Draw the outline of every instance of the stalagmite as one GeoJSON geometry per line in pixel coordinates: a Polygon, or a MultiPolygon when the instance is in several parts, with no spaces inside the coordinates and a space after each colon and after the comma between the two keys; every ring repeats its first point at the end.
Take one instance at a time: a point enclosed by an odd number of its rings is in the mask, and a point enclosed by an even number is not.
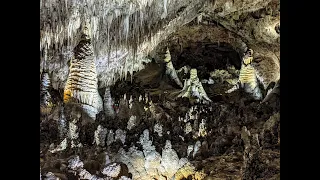
{"type": "Polygon", "coordinates": [[[96,70],[95,59],[92,44],[91,46],[90,32],[88,27],[84,27],[84,29],[81,40],[77,46],[74,50],[74,59],[71,60],[70,70],[69,74],[64,91],[64,103],[66,104],[78,106],[82,109],[84,113],[94,120],[96,119],[96,114],[100,112],[103,108],[102,98],[100,96],[98,92],[98,82],[96,70]]]}
{"type": "Polygon", "coordinates": [[[60,113],[58,121],[58,126],[59,136],[60,140],[61,140],[67,137],[67,122],[64,112],[64,107],[60,107],[61,109],[60,108],[60,113]]]}
{"type": "Polygon", "coordinates": [[[53,103],[51,95],[49,91],[50,89],[51,84],[49,76],[50,75],[46,72],[42,72],[41,76],[40,93],[40,111],[42,115],[47,115],[52,111],[53,107],[53,103]]]}
{"type": "Polygon", "coordinates": [[[173,66],[171,59],[171,55],[169,49],[167,48],[164,61],[166,64],[166,69],[165,74],[169,76],[176,84],[182,88],[183,86],[178,76],[177,77],[177,73],[174,67],[173,66]]]}
{"type": "Polygon", "coordinates": [[[99,125],[98,126],[95,132],[94,133],[94,142],[92,142],[96,144],[96,145],[104,147],[105,145],[105,140],[107,136],[108,131],[107,128],[102,127],[104,126],[99,125]]]}
{"type": "Polygon", "coordinates": [[[256,69],[252,65],[253,59],[254,61],[253,54],[253,50],[249,48],[242,58],[242,63],[240,71],[239,78],[236,84],[230,89],[226,91],[226,93],[230,93],[237,90],[241,88],[245,90],[244,91],[250,94],[253,98],[257,100],[261,100],[262,99],[262,95],[261,91],[259,87],[259,83],[256,74],[256,69]]]}
{"type": "Polygon", "coordinates": [[[187,80],[185,80],[183,88],[178,96],[179,97],[185,97],[189,98],[190,102],[202,102],[204,103],[211,102],[210,98],[207,95],[197,75],[197,70],[195,69],[191,69],[190,72],[190,78],[187,80]]]}
{"type": "Polygon", "coordinates": [[[113,119],[115,116],[115,112],[113,106],[114,103],[112,98],[111,96],[110,87],[108,86],[107,88],[106,86],[103,102],[104,100],[103,104],[104,102],[103,106],[104,104],[104,109],[106,117],[111,118],[113,119]]]}

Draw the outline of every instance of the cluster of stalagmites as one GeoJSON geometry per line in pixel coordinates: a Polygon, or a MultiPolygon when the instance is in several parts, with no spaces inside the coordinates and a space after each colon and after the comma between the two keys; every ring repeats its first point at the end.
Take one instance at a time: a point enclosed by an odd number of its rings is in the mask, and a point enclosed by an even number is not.
{"type": "MultiPolygon", "coordinates": [[[[66,149],[69,140],[72,147],[80,147],[83,145],[78,141],[79,133],[80,116],[86,115],[91,119],[95,120],[98,113],[104,109],[105,117],[113,119],[116,115],[113,105],[114,104],[109,87],[106,87],[103,101],[98,92],[98,89],[95,65],[89,34],[84,26],[82,39],[75,49],[75,57],[71,62],[69,76],[65,87],[63,99],[66,107],[71,107],[71,116],[67,121],[64,116],[63,107],[59,115],[59,123],[61,144],[55,149],[51,151],[55,152],[66,149]],[[68,133],[68,138],[63,138],[67,131],[68,133]],[[68,131],[66,123],[68,122],[68,131]],[[73,107],[81,108],[80,110],[73,107]]],[[[267,56],[257,52],[255,57],[252,49],[248,49],[242,59],[242,66],[239,73],[233,68],[229,68],[228,72],[223,70],[217,70],[209,74],[213,77],[205,82],[207,83],[217,81],[217,76],[222,80],[234,85],[235,86],[226,92],[230,93],[240,88],[244,88],[247,92],[252,94],[255,99],[259,99],[263,98],[258,85],[258,80],[262,83],[264,88],[268,90],[266,98],[263,102],[267,101],[274,94],[279,94],[280,81],[279,70],[279,64],[271,55],[267,56]],[[230,73],[239,74],[239,79],[235,82],[230,73]],[[273,89],[269,87],[273,82],[275,84],[273,89]]],[[[204,89],[197,75],[197,69],[185,68],[185,73],[190,70],[190,79],[185,79],[183,87],[176,98],[183,97],[189,98],[191,103],[206,103],[211,102],[204,89]]],[[[53,105],[49,91],[50,85],[50,81],[48,73],[43,73],[41,87],[41,101],[40,99],[41,112],[44,114],[51,110],[53,105]]],[[[169,50],[167,49],[164,61],[166,64],[166,69],[165,74],[169,76],[178,86],[182,87],[182,84],[172,64],[169,50]]],[[[185,131],[186,135],[194,129],[199,130],[196,136],[206,136],[205,127],[206,119],[196,120],[192,126],[186,119],[185,131]]],[[[99,125],[95,135],[95,143],[104,145],[104,140],[99,140],[98,137],[103,136],[108,133],[108,139],[112,141],[114,132],[108,132],[99,125]]],[[[159,120],[160,116],[155,113],[153,104],[146,96],[144,99],[149,106],[144,110],[150,110],[152,118],[159,120]]],[[[131,130],[135,125],[137,120],[137,116],[132,114],[129,119],[126,129],[131,130]]],[[[115,138],[121,140],[124,144],[125,138],[125,131],[120,130],[115,132],[115,138]]],[[[132,109],[132,95],[128,101],[119,102],[126,108],[132,109]]],[[[161,137],[162,133],[162,128],[161,124],[156,124],[155,130],[161,137]]],[[[144,98],[139,97],[139,103],[144,98]]],[[[127,100],[125,96],[123,100],[127,100]]],[[[117,115],[121,117],[121,113],[117,115]]]]}
{"type": "Polygon", "coordinates": [[[141,151],[135,146],[130,147],[128,152],[121,148],[118,153],[114,158],[115,161],[120,161],[127,165],[130,173],[132,173],[132,178],[140,180],[149,179],[179,179],[186,178],[191,175],[195,179],[202,179],[206,175],[200,171],[196,171],[195,166],[191,165],[187,158],[179,158],[178,155],[174,149],[172,149],[171,142],[167,140],[161,154],[156,151],[155,147],[149,137],[149,132],[146,128],[141,136],[138,143],[142,145],[143,150],[141,151]]]}
{"type": "MultiPolygon", "coordinates": [[[[169,140],[166,141],[161,153],[157,152],[150,138],[149,130],[145,129],[142,133],[138,142],[136,142],[142,146],[143,150],[139,150],[135,145],[131,146],[127,152],[121,147],[117,154],[108,156],[105,167],[100,172],[107,177],[99,177],[95,174],[91,174],[84,167],[78,156],[71,159],[68,167],[78,176],[83,179],[108,179],[115,178],[130,179],[126,176],[117,176],[122,172],[126,171],[132,174],[132,179],[141,179],[141,180],[154,178],[159,179],[182,179],[190,176],[194,179],[202,179],[206,175],[201,171],[197,171],[193,165],[188,161],[187,157],[180,157],[179,159],[177,152],[173,149],[169,140]],[[120,162],[126,165],[118,164],[115,162],[120,162]]],[[[92,143],[99,147],[103,147],[110,146],[114,141],[119,141],[123,144],[125,144],[127,131],[134,130],[137,116],[132,115],[128,118],[127,130],[119,129],[115,130],[109,129],[101,125],[98,125],[94,133],[94,139],[92,143]]],[[[207,136],[205,119],[202,119],[199,123],[197,114],[206,111],[200,110],[197,106],[193,106],[186,114],[185,118],[178,119],[190,124],[190,120],[194,120],[190,132],[185,133],[192,133],[194,138],[207,136]]],[[[71,140],[71,148],[81,147],[79,140],[79,135],[77,131],[78,126],[77,126],[70,121],[68,134],[61,134],[61,143],[57,146],[49,150],[52,153],[57,153],[67,149],[67,142],[71,140]]],[[[126,95],[120,100],[123,109],[125,105],[129,109],[135,108],[135,101],[142,102],[145,107],[145,109],[156,117],[156,113],[153,109],[154,105],[148,98],[148,96],[142,97],[135,99],[130,96],[129,100],[126,95]]],[[[203,143],[198,141],[194,144],[190,144],[186,151],[189,157],[195,157],[199,151],[203,143]]],[[[60,128],[60,132],[62,129],[65,133],[67,127],[65,123],[62,107],[54,113],[55,118],[63,118],[59,124],[60,128]]],[[[164,132],[162,130],[162,124],[159,120],[153,127],[153,131],[156,132],[160,138],[164,132]]],[[[49,179],[55,176],[53,173],[49,172],[45,175],[47,179],[49,179]]]]}
{"type": "MultiPolygon", "coordinates": [[[[70,157],[67,163],[67,168],[69,173],[71,173],[81,179],[96,180],[111,180],[115,179],[124,180],[130,180],[132,179],[128,177],[128,172],[126,166],[122,163],[116,163],[118,162],[111,163],[110,161],[106,161],[98,175],[90,173],[89,171],[84,168],[84,163],[81,161],[79,156],[75,155],[72,157],[70,157]]],[[[62,175],[63,179],[67,178],[65,176],[60,174],[49,172],[48,172],[42,176],[41,175],[41,171],[40,174],[40,179],[42,179],[41,176],[45,180],[52,180],[61,179],[62,175]]]]}
{"type": "MultiPolygon", "coordinates": [[[[243,89],[247,93],[251,95],[255,100],[259,100],[263,102],[267,102],[270,98],[271,95],[280,94],[279,88],[280,86],[280,63],[277,57],[272,53],[267,53],[269,52],[262,49],[256,48],[257,51],[254,52],[253,49],[247,49],[242,58],[242,64],[241,68],[239,72],[235,72],[236,70],[232,73],[235,74],[239,77],[237,81],[233,80],[231,74],[227,72],[232,71],[231,67],[228,71],[222,70],[217,70],[210,73],[211,77],[219,76],[220,80],[226,81],[230,84],[234,84],[235,85],[224,93],[231,93],[236,90],[243,89]],[[261,90],[259,85],[262,84],[263,89],[261,90]],[[266,93],[263,93],[262,90],[266,91],[266,93]]],[[[190,103],[207,103],[211,101],[201,83],[213,84],[214,80],[212,78],[206,79],[200,81],[197,75],[197,69],[193,68],[184,67],[177,72],[182,71],[186,73],[189,71],[190,75],[190,79],[185,79],[183,87],[179,94],[178,93],[177,98],[181,97],[181,98],[185,97],[189,99],[190,103]]],[[[166,73],[177,85],[181,87],[181,83],[177,74],[177,73],[172,64],[169,50],[167,49],[165,57],[166,67],[166,73]]]]}
{"type": "MultiPolygon", "coordinates": [[[[135,179],[139,180],[152,179],[173,179],[178,180],[190,177],[197,180],[203,179],[206,175],[203,171],[196,170],[196,168],[189,162],[187,158],[179,158],[177,152],[173,149],[169,140],[167,140],[161,154],[157,152],[149,136],[149,130],[145,129],[142,133],[138,142],[137,143],[141,145],[143,150],[139,150],[135,145],[131,146],[127,152],[121,147],[117,154],[110,156],[105,152],[105,163],[101,169],[100,175],[90,173],[89,171],[84,168],[84,164],[80,159],[80,157],[76,155],[68,159],[68,169],[81,179],[95,179],[99,180],[116,179],[135,179]]],[[[95,143],[100,146],[105,145],[101,143],[106,137],[106,130],[98,126],[95,136],[95,143]]],[[[47,180],[58,177],[54,174],[56,173],[48,172],[42,176],[47,180]]],[[[200,141],[197,141],[194,151],[201,146],[200,141]]],[[[196,152],[192,153],[196,155],[196,152]]]]}

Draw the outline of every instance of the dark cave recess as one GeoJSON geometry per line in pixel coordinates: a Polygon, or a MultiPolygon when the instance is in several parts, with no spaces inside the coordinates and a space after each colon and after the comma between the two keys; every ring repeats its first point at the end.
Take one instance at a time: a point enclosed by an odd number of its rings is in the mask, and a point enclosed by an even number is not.
{"type": "Polygon", "coordinates": [[[241,55],[236,51],[234,49],[232,45],[228,43],[224,42],[207,42],[201,41],[203,42],[195,42],[191,43],[186,47],[182,49],[179,45],[173,44],[168,46],[171,54],[173,64],[176,70],[180,69],[182,67],[187,65],[198,70],[198,77],[201,79],[209,77],[209,73],[217,69],[227,69],[227,66],[233,66],[237,69],[240,69],[241,65],[241,55]]]}

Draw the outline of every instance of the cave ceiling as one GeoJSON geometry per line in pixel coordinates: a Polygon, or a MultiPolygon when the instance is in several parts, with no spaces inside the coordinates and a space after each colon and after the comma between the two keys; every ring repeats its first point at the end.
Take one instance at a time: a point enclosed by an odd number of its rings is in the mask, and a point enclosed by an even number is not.
{"type": "Polygon", "coordinates": [[[276,0],[241,0],[237,1],[229,0],[165,0],[161,1],[151,0],[92,0],[72,1],[40,0],[40,72],[45,69],[51,73],[52,86],[56,89],[63,89],[68,75],[68,66],[73,56],[73,50],[79,42],[81,28],[85,23],[88,27],[93,46],[100,88],[114,84],[117,79],[124,78],[129,74],[144,68],[143,62],[150,62],[150,56],[155,57],[160,46],[168,46],[169,39],[176,39],[180,37],[180,44],[184,45],[189,41],[201,41],[206,37],[212,42],[229,42],[241,55],[249,45],[261,51],[270,51],[280,58],[279,54],[280,36],[280,2],[276,0]]]}

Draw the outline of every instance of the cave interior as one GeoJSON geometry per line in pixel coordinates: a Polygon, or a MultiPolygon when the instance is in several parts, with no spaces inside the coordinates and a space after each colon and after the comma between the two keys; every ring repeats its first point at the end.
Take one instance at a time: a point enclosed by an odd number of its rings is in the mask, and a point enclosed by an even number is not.
{"type": "MultiPolygon", "coordinates": [[[[120,20],[108,29],[111,39],[100,43],[108,44],[107,57],[103,60],[95,58],[97,68],[95,78],[97,93],[103,101],[103,109],[96,112],[94,120],[86,120],[91,117],[83,114],[83,106],[76,106],[65,103],[66,83],[69,78],[77,44],[62,38],[65,43],[54,43],[47,45],[47,50],[41,48],[40,71],[40,106],[40,179],[139,179],[143,180],[160,179],[280,179],[280,92],[273,93],[267,103],[252,98],[251,94],[240,89],[229,93],[225,93],[238,82],[243,64],[242,60],[249,47],[257,51],[262,58],[262,62],[279,60],[279,46],[280,24],[270,20],[270,18],[279,18],[280,9],[271,11],[278,7],[279,1],[269,1],[261,7],[247,12],[238,10],[228,14],[226,6],[230,1],[214,1],[215,9],[202,16],[197,16],[179,27],[153,44],[150,35],[163,27],[170,25],[170,20],[180,16],[186,5],[172,13],[168,7],[166,18],[160,20],[156,27],[152,27],[147,38],[152,43],[144,45],[146,50],[142,50],[137,44],[145,42],[141,36],[136,37],[134,30],[130,32],[120,20]],[[179,86],[167,71],[166,52],[169,51],[175,75],[181,82],[183,87],[179,86]],[[267,28],[272,25],[276,35],[256,30],[252,22],[267,28]],[[197,86],[187,85],[191,78],[191,69],[196,69],[198,81],[197,86]],[[48,101],[44,97],[51,98],[50,108],[43,108],[42,101],[48,101]],[[137,45],[132,44],[122,47],[121,42],[136,41],[137,45]],[[204,98],[203,102],[194,100],[194,91],[198,93],[195,98],[204,98]],[[132,48],[133,52],[122,53],[124,48],[132,48]],[[119,31],[111,30],[117,26],[123,27],[119,31]],[[112,43],[118,43],[119,47],[111,48],[112,43]],[[112,50],[116,51],[113,58],[110,54],[112,50]],[[116,35],[126,33],[126,38],[116,35]],[[265,23],[266,16],[272,23],[265,23]],[[216,16],[217,12],[224,15],[216,16]],[[44,73],[49,75],[45,79],[44,73]],[[131,59],[126,57],[133,55],[131,59]]],[[[268,92],[261,82],[258,86],[265,98],[268,92]]],[[[158,18],[151,15],[149,21],[154,23],[158,18]]],[[[95,44],[92,49],[95,53],[100,46],[95,44]]],[[[277,82],[272,82],[273,89],[278,89],[277,82]]],[[[134,29],[135,24],[131,24],[129,29],[134,29]]],[[[267,72],[275,75],[278,71],[267,72]]],[[[92,45],[96,41],[92,37],[92,45]]],[[[147,23],[145,18],[141,23],[147,23]]],[[[197,14],[204,14],[205,10],[197,14]]],[[[134,18],[133,14],[128,21],[134,18]]]]}

